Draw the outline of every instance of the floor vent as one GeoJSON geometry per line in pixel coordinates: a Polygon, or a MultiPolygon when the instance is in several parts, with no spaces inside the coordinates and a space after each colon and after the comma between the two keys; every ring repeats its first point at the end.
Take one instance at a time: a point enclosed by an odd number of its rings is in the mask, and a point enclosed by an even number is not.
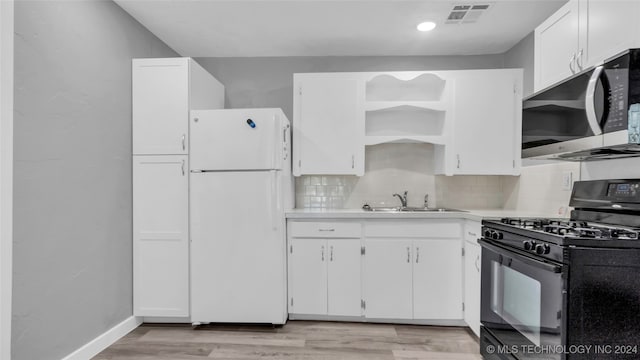
{"type": "Polygon", "coordinates": [[[490,9],[491,5],[489,4],[471,4],[467,5],[457,5],[453,6],[452,10],[449,14],[444,24],[460,24],[475,23],[480,17],[483,13],[490,9]]]}

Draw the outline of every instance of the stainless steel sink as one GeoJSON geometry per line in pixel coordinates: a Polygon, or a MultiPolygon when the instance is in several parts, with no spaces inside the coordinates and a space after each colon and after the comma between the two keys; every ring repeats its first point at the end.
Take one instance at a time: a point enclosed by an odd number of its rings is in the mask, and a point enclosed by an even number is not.
{"type": "Polygon", "coordinates": [[[399,207],[377,207],[363,206],[363,210],[367,211],[376,212],[397,212],[401,211],[401,208],[399,207]]]}
{"type": "Polygon", "coordinates": [[[368,205],[364,205],[362,209],[366,211],[377,212],[466,212],[462,210],[444,208],[435,208],[413,207],[372,207],[368,205]]]}
{"type": "Polygon", "coordinates": [[[406,208],[401,208],[400,211],[411,212],[463,212],[462,210],[446,208],[431,208],[411,207],[404,207],[406,208]]]}

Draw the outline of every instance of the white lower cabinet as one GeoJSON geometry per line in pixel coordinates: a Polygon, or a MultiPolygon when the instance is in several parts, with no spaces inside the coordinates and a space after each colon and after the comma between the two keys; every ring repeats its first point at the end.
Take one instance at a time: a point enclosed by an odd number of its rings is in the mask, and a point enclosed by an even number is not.
{"type": "Polygon", "coordinates": [[[462,221],[458,219],[435,220],[430,219],[400,220],[377,220],[330,222],[290,220],[288,224],[289,258],[289,311],[291,318],[325,319],[335,317],[359,317],[363,320],[411,322],[460,325],[463,319],[463,294],[462,221]]]}
{"type": "Polygon", "coordinates": [[[372,319],[425,320],[459,320],[463,319],[462,306],[462,251],[461,228],[459,220],[442,221],[417,220],[413,221],[372,221],[365,223],[364,288],[365,316],[372,319]]]}
{"type": "Polygon", "coordinates": [[[387,239],[366,240],[365,245],[364,268],[364,298],[366,302],[366,309],[365,313],[367,318],[384,319],[411,319],[413,315],[413,305],[412,298],[413,290],[411,252],[412,242],[409,240],[387,239]]]}
{"type": "Polygon", "coordinates": [[[188,222],[188,192],[187,155],[151,155],[151,156],[133,156],[133,284],[134,294],[133,303],[135,316],[160,317],[189,317],[189,257],[188,222]]]}
{"type": "Polygon", "coordinates": [[[333,239],[327,241],[329,252],[329,259],[327,267],[328,276],[327,297],[327,314],[335,316],[360,316],[362,312],[361,301],[361,247],[359,239],[333,239]]]}
{"type": "Polygon", "coordinates": [[[338,316],[358,317],[362,315],[361,299],[361,260],[360,223],[335,223],[289,222],[289,250],[288,254],[289,274],[289,313],[301,315],[338,316]]]}
{"type": "Polygon", "coordinates": [[[477,336],[479,336],[480,326],[480,309],[481,277],[481,248],[477,241],[481,234],[481,226],[479,222],[473,221],[467,221],[465,229],[465,247],[464,274],[465,283],[464,300],[465,306],[464,319],[467,324],[477,336]]]}
{"type": "Polygon", "coordinates": [[[289,260],[289,287],[290,291],[289,296],[289,312],[304,314],[312,314],[323,315],[327,314],[327,285],[328,281],[327,270],[327,265],[325,258],[326,239],[295,238],[290,241],[289,260]]]}
{"type": "Polygon", "coordinates": [[[413,319],[441,319],[454,320],[463,318],[462,297],[462,265],[461,246],[460,241],[449,239],[414,240],[415,258],[413,269],[413,319]]]}
{"type": "Polygon", "coordinates": [[[437,320],[458,320],[463,318],[462,309],[462,261],[461,244],[459,239],[441,239],[409,240],[408,239],[367,239],[365,243],[364,270],[364,297],[366,304],[366,317],[376,319],[414,319],[437,320]]]}

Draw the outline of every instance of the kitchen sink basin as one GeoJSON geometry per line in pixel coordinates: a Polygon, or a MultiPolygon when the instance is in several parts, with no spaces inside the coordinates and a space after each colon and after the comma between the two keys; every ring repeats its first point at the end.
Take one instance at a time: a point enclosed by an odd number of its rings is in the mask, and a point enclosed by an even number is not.
{"type": "Polygon", "coordinates": [[[399,207],[373,207],[366,205],[364,207],[363,205],[363,210],[367,211],[376,212],[397,212],[401,211],[401,208],[399,207]]]}
{"type": "Polygon", "coordinates": [[[362,209],[366,211],[377,212],[465,212],[462,210],[453,209],[447,208],[435,208],[413,207],[373,207],[368,205],[364,205],[362,209]]]}
{"type": "Polygon", "coordinates": [[[431,208],[411,207],[404,207],[406,208],[401,208],[400,211],[407,212],[464,212],[461,210],[445,208],[431,208]]]}

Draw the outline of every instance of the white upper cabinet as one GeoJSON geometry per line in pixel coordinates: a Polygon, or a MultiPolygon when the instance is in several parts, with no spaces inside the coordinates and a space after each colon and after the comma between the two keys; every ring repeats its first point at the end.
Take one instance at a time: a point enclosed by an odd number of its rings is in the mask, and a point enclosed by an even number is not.
{"type": "Polygon", "coordinates": [[[581,34],[579,54],[582,56],[578,59],[583,68],[589,67],[601,62],[626,49],[633,48],[640,46],[640,23],[637,19],[640,15],[640,1],[634,0],[581,0],[580,4],[581,14],[580,22],[584,29],[581,34]]]}
{"type": "Polygon", "coordinates": [[[493,70],[374,72],[294,74],[294,130],[293,167],[295,176],[321,174],[364,176],[364,147],[387,143],[428,143],[434,145],[436,173],[448,175],[518,175],[520,167],[520,135],[522,71],[518,69],[493,70]]]}
{"type": "Polygon", "coordinates": [[[158,59],[132,59],[132,107],[133,129],[133,155],[188,154],[188,119],[190,110],[205,109],[216,109],[224,107],[224,86],[199,65],[190,58],[162,58],[158,59]]]}
{"type": "Polygon", "coordinates": [[[364,175],[364,149],[361,138],[362,118],[363,83],[354,77],[344,76],[340,74],[294,74],[293,154],[293,174],[297,176],[307,174],[364,175]]]}
{"type": "Polygon", "coordinates": [[[456,93],[454,110],[455,120],[453,134],[442,158],[445,161],[437,166],[436,173],[451,175],[518,175],[520,171],[521,155],[522,77],[522,69],[502,69],[498,70],[481,70],[460,72],[456,79],[456,93]]]}
{"type": "Polygon", "coordinates": [[[536,28],[534,34],[534,91],[538,91],[579,71],[576,59],[579,46],[579,10],[580,2],[576,0],[571,0],[536,28]]]}
{"type": "Polygon", "coordinates": [[[602,62],[607,59],[626,49],[640,46],[640,26],[637,19],[640,14],[640,2],[624,0],[571,0],[535,29],[534,91],[539,91],[576,73],[602,62]]]}

